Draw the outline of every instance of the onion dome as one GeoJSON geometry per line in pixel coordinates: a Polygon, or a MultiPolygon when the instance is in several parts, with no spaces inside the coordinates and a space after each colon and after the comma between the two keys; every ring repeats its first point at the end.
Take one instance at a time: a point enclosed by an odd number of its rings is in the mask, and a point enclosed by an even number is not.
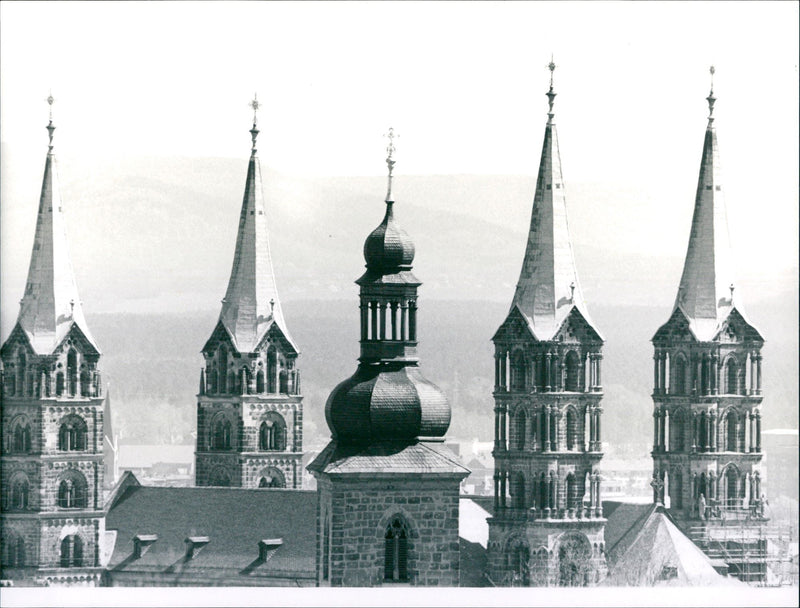
{"type": "Polygon", "coordinates": [[[360,365],[355,374],[338,385],[331,393],[326,404],[326,419],[334,439],[343,443],[368,444],[385,441],[412,441],[420,437],[440,437],[445,435],[450,423],[450,407],[445,396],[440,389],[423,377],[416,366],[394,366],[360,365]]]}
{"type": "Polygon", "coordinates": [[[393,207],[394,201],[386,201],[387,209],[382,223],[370,233],[365,242],[363,250],[367,268],[372,271],[382,274],[388,274],[405,270],[410,270],[414,257],[415,249],[413,242],[409,236],[394,220],[393,207]]]}

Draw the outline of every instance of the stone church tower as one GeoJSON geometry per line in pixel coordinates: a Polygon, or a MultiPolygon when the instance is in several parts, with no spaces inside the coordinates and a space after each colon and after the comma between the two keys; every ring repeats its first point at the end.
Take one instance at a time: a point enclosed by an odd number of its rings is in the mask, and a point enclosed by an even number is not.
{"type": "Polygon", "coordinates": [[[415,245],[395,221],[391,191],[393,160],[392,130],[388,150],[389,180],[385,218],[367,238],[363,248],[367,271],[356,281],[360,288],[360,336],[361,354],[355,375],[339,384],[329,396],[325,412],[333,440],[308,467],[317,480],[317,573],[319,586],[371,586],[390,585],[459,586],[459,485],[469,473],[443,445],[443,438],[450,424],[450,407],[442,392],[419,373],[417,352],[417,289],[420,283],[411,271],[415,245]]]}
{"type": "MultiPolygon", "coordinates": [[[[704,537],[708,540],[723,520],[730,526],[745,520],[756,527],[763,524],[761,459],[761,349],[765,341],[747,317],[734,277],[734,264],[728,231],[724,192],[713,112],[715,100],[713,87],[708,97],[709,115],[705,135],[690,236],[683,272],[670,319],[656,332],[652,340],[654,347],[654,437],[652,454],[654,463],[654,501],[664,503],[686,530],[705,528],[704,537]]],[[[762,567],[749,567],[753,576],[763,576],[762,567]]],[[[738,574],[735,562],[731,571],[738,574]]]]}
{"type": "Polygon", "coordinates": [[[217,326],[202,350],[206,367],[202,370],[198,400],[196,463],[196,485],[256,488],[302,488],[302,400],[299,371],[296,366],[298,351],[284,319],[274,277],[268,237],[267,220],[260,165],[256,150],[258,101],[253,100],[254,122],[251,131],[252,145],[231,275],[217,326]]]}
{"type": "Polygon", "coordinates": [[[492,338],[495,346],[495,494],[494,515],[489,521],[489,576],[495,585],[550,586],[593,585],[605,576],[604,529],[598,466],[602,456],[600,429],[602,389],[600,375],[603,339],[587,312],[576,270],[568,228],[565,190],[553,111],[554,96],[552,74],[556,66],[550,62],[549,109],[532,212],[528,241],[519,279],[508,316],[492,338]]]}
{"type": "Polygon", "coordinates": [[[69,254],[53,144],[52,110],[48,127],[50,147],[46,159],[33,248],[25,290],[15,326],[0,351],[2,363],[2,470],[0,527],[2,534],[2,579],[25,585],[48,585],[53,584],[96,585],[100,582],[100,546],[106,530],[103,507],[103,394],[98,364],[101,354],[84,318],[69,254]]]}

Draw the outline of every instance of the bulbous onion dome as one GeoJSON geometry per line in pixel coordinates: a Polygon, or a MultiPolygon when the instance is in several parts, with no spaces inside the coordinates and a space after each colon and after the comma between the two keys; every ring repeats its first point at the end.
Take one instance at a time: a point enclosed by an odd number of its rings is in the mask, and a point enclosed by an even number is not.
{"type": "Polygon", "coordinates": [[[385,216],[382,222],[366,239],[363,250],[367,268],[372,271],[382,274],[388,274],[399,271],[410,269],[414,258],[415,250],[413,242],[407,233],[395,222],[393,212],[393,201],[386,201],[387,206],[385,216]]]}
{"type": "Polygon", "coordinates": [[[445,435],[450,423],[450,407],[445,396],[440,389],[422,377],[417,366],[386,366],[361,364],[353,376],[339,384],[331,393],[326,404],[326,419],[334,439],[344,443],[368,444],[383,441],[409,441],[421,437],[440,437],[445,435]]]}

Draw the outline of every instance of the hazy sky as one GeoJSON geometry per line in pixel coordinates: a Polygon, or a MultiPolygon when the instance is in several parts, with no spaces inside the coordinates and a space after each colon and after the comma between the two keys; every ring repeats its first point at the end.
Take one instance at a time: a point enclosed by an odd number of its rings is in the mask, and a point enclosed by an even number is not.
{"type": "MultiPolygon", "coordinates": [[[[751,275],[761,267],[796,268],[798,231],[798,3],[688,3],[472,2],[412,3],[100,2],[78,3],[0,3],[0,122],[4,156],[3,193],[20,191],[18,180],[36,197],[46,149],[47,94],[55,96],[56,146],[62,164],[90,166],[142,155],[247,158],[250,100],[256,90],[261,102],[259,152],[264,165],[290,175],[377,175],[385,172],[383,135],[391,124],[398,131],[398,191],[404,174],[536,174],[546,111],[547,63],[555,57],[556,114],[566,181],[639,188],[662,210],[675,203],[661,193],[683,191],[675,233],[659,244],[626,225],[616,240],[633,252],[668,246],[684,253],[706,119],[710,64],[716,65],[717,120],[732,237],[751,275]]],[[[25,252],[14,267],[28,264],[36,199],[4,201],[2,223],[3,254],[25,252]]],[[[636,217],[644,212],[633,204],[614,213],[636,217]]],[[[4,291],[3,304],[15,303],[21,294],[4,291]]],[[[602,217],[603,207],[589,212],[602,217]]]]}

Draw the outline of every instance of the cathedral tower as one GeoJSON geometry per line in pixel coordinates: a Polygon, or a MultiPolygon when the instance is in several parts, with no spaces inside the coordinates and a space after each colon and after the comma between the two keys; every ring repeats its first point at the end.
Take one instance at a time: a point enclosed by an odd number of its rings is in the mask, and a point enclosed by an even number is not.
{"type": "Polygon", "coordinates": [[[103,394],[98,364],[101,354],[84,318],[69,254],[53,144],[52,99],[50,95],[49,149],[46,159],[33,248],[25,290],[15,326],[0,351],[2,363],[2,473],[0,526],[2,530],[2,578],[22,584],[44,585],[55,584],[97,585],[100,579],[100,546],[105,533],[103,505],[103,394]]]}
{"type": "Polygon", "coordinates": [[[196,461],[196,485],[201,486],[228,486],[254,488],[302,488],[302,400],[299,371],[296,362],[299,352],[288,330],[282,311],[272,267],[260,165],[256,150],[258,102],[255,98],[251,105],[254,111],[252,145],[231,275],[217,326],[202,350],[206,365],[201,373],[198,407],[196,461]]]}
{"type": "Polygon", "coordinates": [[[575,266],[568,228],[565,191],[553,111],[555,94],[552,75],[556,66],[551,60],[548,115],[532,212],[530,230],[521,272],[508,316],[492,338],[495,346],[495,494],[494,515],[489,521],[489,576],[496,585],[592,585],[605,576],[604,530],[598,466],[602,456],[600,429],[602,389],[601,383],[602,337],[587,312],[575,266]]]}
{"type": "Polygon", "coordinates": [[[459,485],[469,473],[443,445],[443,438],[450,424],[450,407],[442,392],[419,373],[417,352],[417,289],[420,283],[411,271],[415,251],[413,242],[395,220],[391,191],[394,148],[390,129],[388,150],[389,182],[384,220],[367,238],[363,248],[367,271],[356,281],[360,288],[360,359],[355,375],[339,384],[328,397],[325,413],[333,440],[308,467],[318,483],[317,530],[317,573],[319,586],[376,586],[390,584],[457,586],[459,582],[459,485]]]}
{"type": "Polygon", "coordinates": [[[654,440],[652,453],[654,464],[654,501],[665,503],[676,520],[683,523],[685,529],[702,528],[713,535],[714,523],[747,521],[756,526],[763,522],[761,459],[761,349],[765,340],[748,319],[734,277],[734,263],[729,238],[717,139],[713,116],[714,102],[713,83],[708,99],[709,115],[705,135],[690,236],[683,272],[670,319],[656,332],[652,340],[654,347],[654,440]]]}

